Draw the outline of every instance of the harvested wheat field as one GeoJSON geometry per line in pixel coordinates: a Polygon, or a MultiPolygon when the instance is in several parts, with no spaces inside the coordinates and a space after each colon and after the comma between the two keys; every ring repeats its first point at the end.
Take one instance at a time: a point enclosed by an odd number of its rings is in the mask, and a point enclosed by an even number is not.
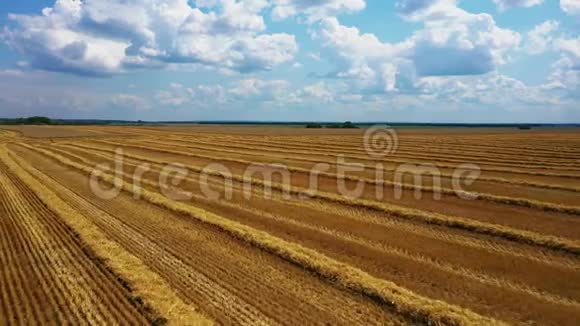
{"type": "Polygon", "coordinates": [[[576,325],[580,324],[580,129],[400,129],[391,141],[388,153],[371,153],[364,130],[305,129],[284,127],[186,126],[164,127],[138,126],[88,126],[59,128],[32,127],[0,131],[0,324],[39,324],[48,323],[225,325],[388,325],[392,324],[471,325],[505,324],[576,325]]]}

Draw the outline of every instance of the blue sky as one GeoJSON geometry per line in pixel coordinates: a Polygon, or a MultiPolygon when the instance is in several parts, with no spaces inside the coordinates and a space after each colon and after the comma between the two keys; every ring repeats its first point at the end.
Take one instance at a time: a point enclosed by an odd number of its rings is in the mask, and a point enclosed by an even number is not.
{"type": "Polygon", "coordinates": [[[41,114],[56,118],[77,118],[163,120],[373,121],[460,122],[580,122],[580,0],[399,0],[395,1],[373,0],[83,0],[17,0],[0,7],[0,117],[17,117],[41,114]]]}

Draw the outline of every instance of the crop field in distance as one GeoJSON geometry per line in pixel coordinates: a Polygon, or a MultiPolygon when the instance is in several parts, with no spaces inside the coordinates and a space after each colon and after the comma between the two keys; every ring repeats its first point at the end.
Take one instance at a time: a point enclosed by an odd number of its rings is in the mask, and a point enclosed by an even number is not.
{"type": "Polygon", "coordinates": [[[312,129],[278,126],[181,125],[177,126],[52,126],[0,127],[0,325],[83,324],[278,325],[580,325],[580,129],[574,128],[440,128],[374,129],[374,136],[366,129],[312,129]]]}

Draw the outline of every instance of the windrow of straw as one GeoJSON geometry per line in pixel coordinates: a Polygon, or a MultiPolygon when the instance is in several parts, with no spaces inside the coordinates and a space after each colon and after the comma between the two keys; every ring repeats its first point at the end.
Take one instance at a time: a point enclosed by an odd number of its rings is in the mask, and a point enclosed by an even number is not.
{"type": "MultiPolygon", "coordinates": [[[[538,176],[544,176],[580,179],[580,174],[574,174],[553,172],[537,171],[530,171],[517,169],[494,167],[484,167],[484,171],[527,175],[538,176]]],[[[373,159],[368,156],[344,155],[343,153],[333,154],[318,153],[317,155],[328,157],[336,158],[337,156],[341,156],[346,159],[370,161],[385,163],[385,162],[399,164],[418,164],[427,163],[421,161],[401,159],[391,158],[387,158],[373,159]]],[[[460,164],[433,163],[433,165],[439,168],[456,169],[460,164]]],[[[180,148],[203,149],[198,146],[177,145],[171,144],[180,148]]],[[[293,153],[297,154],[312,155],[312,152],[306,151],[293,153]]],[[[156,141],[144,140],[145,142],[156,143],[156,141]]],[[[222,152],[230,152],[230,150],[219,150],[222,152]]],[[[168,143],[161,143],[166,145],[168,143]]]]}
{"type": "MultiPolygon", "coordinates": [[[[522,152],[515,149],[512,150],[497,146],[490,148],[475,148],[464,147],[452,141],[438,144],[428,144],[412,142],[401,138],[397,152],[401,151],[410,152],[408,149],[415,151],[421,151],[425,154],[429,153],[458,154],[462,157],[468,157],[465,155],[480,155],[492,153],[498,154],[491,159],[500,158],[512,160],[522,156],[531,161],[540,161],[548,163],[554,162],[554,160],[562,162],[569,162],[580,157],[576,151],[573,156],[560,155],[563,153],[557,151],[549,154],[531,150],[522,152]]],[[[295,143],[303,145],[309,149],[328,149],[351,150],[360,151],[364,141],[362,137],[356,142],[337,141],[333,142],[322,139],[312,141],[299,139],[293,139],[294,143],[283,139],[269,139],[266,141],[255,139],[249,139],[238,137],[225,136],[217,139],[236,142],[243,138],[243,143],[267,144],[274,144],[272,145],[295,143]]],[[[184,139],[194,139],[189,136],[184,139]]]]}
{"type": "MultiPolygon", "coordinates": [[[[418,295],[389,281],[374,277],[363,271],[323,255],[318,252],[300,245],[277,238],[268,233],[231,220],[216,214],[179,202],[172,201],[159,194],[143,189],[137,189],[132,185],[122,182],[122,189],[130,194],[139,191],[142,198],[151,203],[179,214],[187,215],[202,222],[212,225],[241,240],[276,255],[318,275],[318,276],[347,289],[363,294],[390,309],[409,318],[414,321],[431,325],[498,325],[503,323],[494,319],[479,315],[469,310],[418,295]]],[[[24,146],[54,159],[64,165],[87,174],[92,173],[93,169],[46,150],[24,145],[24,146]]],[[[119,184],[116,177],[102,173],[98,178],[112,185],[119,184]]]]}
{"type": "MultiPolygon", "coordinates": [[[[572,307],[576,309],[580,309],[580,303],[575,301],[533,288],[525,284],[506,279],[494,277],[462,266],[443,262],[436,259],[419,254],[415,254],[403,249],[373,242],[361,237],[354,236],[338,230],[330,230],[324,227],[320,227],[296,220],[289,219],[285,217],[277,216],[261,210],[248,207],[228,201],[220,201],[219,205],[235,209],[238,211],[249,213],[274,222],[278,224],[287,224],[292,226],[317,232],[326,236],[339,238],[346,242],[402,258],[431,268],[435,268],[461,278],[466,278],[486,285],[492,287],[507,289],[524,294],[545,302],[572,307]]],[[[223,182],[214,179],[209,181],[209,184],[217,187],[224,186],[223,182]]],[[[201,195],[192,194],[192,199],[201,202],[208,199],[201,195]]],[[[135,168],[143,161],[134,160],[134,163],[124,163],[128,166],[135,168]]],[[[105,154],[99,154],[92,152],[91,154],[101,158],[112,159],[105,154]]],[[[152,168],[150,172],[160,172],[162,165],[157,164],[157,166],[152,168]]],[[[285,201],[282,196],[277,196],[271,200],[281,203],[285,201]]],[[[233,187],[239,192],[243,192],[243,187],[238,184],[233,187]]],[[[184,180],[195,182],[200,180],[190,176],[184,180]]],[[[260,189],[252,189],[252,192],[257,195],[263,194],[260,189]]],[[[124,178],[130,178],[130,175],[123,173],[124,178]]],[[[56,151],[66,153],[65,151],[58,150],[56,151]]],[[[98,164],[94,160],[93,164],[98,164]]]]}
{"type": "MultiPolygon", "coordinates": [[[[506,167],[513,167],[556,170],[571,170],[580,171],[580,168],[577,163],[569,160],[560,163],[557,159],[544,160],[527,160],[523,162],[521,157],[511,157],[511,159],[504,159],[499,155],[495,155],[491,158],[489,154],[483,153],[474,153],[466,156],[464,151],[458,151],[430,153],[427,148],[416,148],[405,146],[404,150],[400,148],[390,156],[402,158],[408,158],[438,162],[452,162],[456,163],[475,162],[482,164],[506,167]]],[[[164,139],[183,143],[194,144],[204,144],[230,148],[238,148],[270,152],[294,153],[301,154],[310,153],[310,155],[322,155],[361,154],[365,155],[366,151],[360,145],[355,147],[348,147],[332,145],[305,145],[302,143],[292,143],[277,141],[257,142],[235,139],[206,141],[186,138],[169,137],[164,139]]]]}
{"type": "Polygon", "coordinates": [[[196,308],[184,303],[167,282],[151,270],[139,259],[128,252],[116,242],[112,241],[96,226],[60,198],[54,191],[61,187],[45,175],[24,161],[13,158],[13,153],[4,148],[0,148],[0,158],[29,188],[33,190],[46,206],[57,214],[80,235],[81,239],[93,250],[97,256],[105,260],[112,270],[130,283],[134,293],[144,298],[146,303],[161,315],[153,319],[158,321],[166,318],[172,323],[180,325],[210,325],[214,323],[206,317],[196,312],[196,308]]]}
{"type": "MultiPolygon", "coordinates": [[[[478,177],[478,181],[482,181],[521,186],[531,187],[545,189],[567,191],[576,192],[580,192],[580,187],[576,187],[557,184],[550,184],[544,183],[521,179],[511,179],[482,175],[478,177]]],[[[268,154],[269,157],[274,157],[284,159],[289,159],[293,161],[301,162],[318,163],[337,164],[336,160],[329,160],[313,159],[302,156],[288,156],[286,151],[283,152],[286,154],[268,154]]],[[[356,162],[361,165],[367,170],[376,170],[376,164],[365,164],[358,161],[356,162]]],[[[383,166],[382,169],[386,172],[394,172],[397,167],[395,166],[383,166]]],[[[453,178],[453,174],[442,171],[441,173],[441,177],[446,178],[453,178]]],[[[249,152],[239,151],[235,154],[244,155],[252,155],[249,152]]],[[[203,150],[211,150],[204,148],[199,148],[203,150]]],[[[310,155],[316,156],[316,152],[310,155]]],[[[138,139],[144,142],[145,139],[138,139]]]]}
{"type": "MultiPolygon", "coordinates": [[[[312,192],[307,189],[271,182],[267,182],[254,178],[247,180],[238,175],[233,175],[233,181],[241,183],[249,182],[253,185],[260,187],[269,187],[274,190],[286,193],[334,202],[352,207],[372,210],[386,213],[392,216],[424,223],[443,226],[501,238],[525,244],[538,246],[553,250],[561,251],[580,256],[580,243],[574,240],[540,234],[530,231],[515,229],[507,226],[485,223],[458,217],[444,215],[377,202],[361,199],[353,199],[331,193],[321,192],[312,192]]],[[[221,172],[204,171],[198,166],[185,165],[189,170],[199,173],[208,173],[215,176],[224,177],[221,172]]],[[[166,162],[136,155],[125,154],[126,157],[159,164],[166,164],[166,162]]],[[[21,144],[23,146],[43,153],[49,157],[67,159],[43,149],[35,148],[29,145],[21,144]]]]}
{"type": "MultiPolygon", "coordinates": [[[[444,195],[462,198],[469,198],[509,205],[536,209],[544,211],[562,213],[576,215],[580,215],[580,207],[548,203],[530,199],[494,195],[489,193],[471,192],[439,187],[426,186],[396,182],[388,180],[376,180],[348,175],[340,176],[336,173],[324,172],[317,172],[318,175],[336,179],[341,179],[356,182],[363,182],[367,184],[391,187],[400,187],[400,189],[418,191],[426,193],[430,193],[437,192],[444,195]]],[[[257,163],[247,160],[230,158],[221,156],[212,156],[184,151],[177,151],[164,148],[153,148],[149,146],[144,146],[132,144],[128,145],[117,143],[104,142],[112,145],[123,146],[156,151],[185,156],[205,159],[226,161],[246,165],[266,165],[262,163],[257,163]]],[[[307,174],[311,173],[311,170],[290,166],[286,166],[287,171],[307,174]]],[[[81,147],[84,145],[77,145],[81,147]]]]}
{"type": "MultiPolygon", "coordinates": [[[[484,248],[489,251],[521,257],[543,263],[547,262],[545,252],[535,256],[515,251],[513,247],[507,247],[492,245],[488,242],[474,239],[468,235],[464,235],[458,238],[458,234],[450,233],[444,229],[436,231],[430,228],[419,228],[414,224],[408,224],[405,220],[389,219],[381,219],[377,220],[373,219],[372,223],[387,224],[391,227],[401,228],[407,232],[452,242],[458,245],[473,248],[484,248]]],[[[101,158],[108,161],[114,159],[114,153],[104,150],[90,150],[69,145],[61,145],[57,147],[51,146],[49,150],[91,166],[98,164],[101,158]],[[96,158],[90,160],[82,154],[96,158]],[[73,151],[80,155],[73,154],[73,151]]],[[[358,220],[362,218],[366,222],[372,222],[365,219],[363,215],[359,215],[356,208],[346,206],[326,201],[311,201],[300,200],[292,201],[292,205],[326,211],[331,210],[339,215],[348,212],[348,218],[358,220]]],[[[136,158],[126,157],[125,166],[131,169],[136,169],[144,163],[153,163],[149,172],[158,173],[166,165],[152,161],[145,161],[136,158]]],[[[214,176],[207,180],[208,184],[225,191],[226,184],[223,180],[223,176],[214,176]]],[[[278,191],[268,200],[282,203],[288,203],[285,195],[278,191]]],[[[189,174],[183,181],[192,184],[200,183],[200,174],[189,174]]],[[[242,193],[246,191],[243,184],[235,181],[232,185],[234,190],[242,193]]],[[[254,195],[264,195],[265,188],[253,186],[251,190],[254,195]]],[[[578,264],[567,261],[562,265],[558,265],[564,268],[577,268],[578,264]]],[[[123,173],[124,177],[131,183],[133,179],[130,174],[123,173]]],[[[190,193],[196,198],[208,200],[206,196],[190,193]]],[[[229,201],[220,201],[219,205],[229,205],[229,201]]],[[[148,176],[154,180],[157,176],[148,176]]],[[[555,264],[554,260],[550,260],[550,264],[555,264]]]]}

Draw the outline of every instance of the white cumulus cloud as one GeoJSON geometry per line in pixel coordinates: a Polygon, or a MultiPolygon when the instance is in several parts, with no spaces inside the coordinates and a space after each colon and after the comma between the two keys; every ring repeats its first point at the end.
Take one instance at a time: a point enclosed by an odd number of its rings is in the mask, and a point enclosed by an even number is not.
{"type": "Polygon", "coordinates": [[[522,7],[527,8],[535,6],[543,3],[545,1],[543,0],[493,0],[500,10],[504,10],[515,7],[522,7]]]}
{"type": "Polygon", "coordinates": [[[560,90],[564,96],[575,98],[580,101],[580,37],[572,39],[561,38],[554,41],[555,49],[560,52],[561,56],[559,60],[554,65],[552,74],[549,76],[549,80],[545,87],[547,88],[560,90]]]}
{"type": "Polygon", "coordinates": [[[311,85],[305,86],[300,94],[302,96],[306,95],[307,97],[314,98],[323,102],[328,103],[334,101],[335,95],[328,87],[324,82],[319,82],[311,85]]]}
{"type": "Polygon", "coordinates": [[[57,0],[53,6],[42,11],[42,15],[8,15],[15,26],[6,29],[2,35],[5,42],[22,53],[33,67],[44,69],[91,75],[108,75],[136,68],[160,67],[168,63],[194,63],[216,68],[245,72],[271,69],[275,65],[292,60],[298,49],[294,36],[286,33],[264,34],[266,27],[260,12],[269,5],[265,0],[218,0],[211,9],[202,11],[185,0],[87,0],[83,2],[71,0],[57,0]]]}
{"type": "Polygon", "coordinates": [[[335,16],[340,13],[347,12],[354,12],[362,10],[367,6],[365,0],[292,0],[273,0],[273,7],[272,14],[273,18],[279,20],[298,15],[303,15],[307,17],[310,22],[321,19],[326,17],[335,16]]]}
{"type": "Polygon", "coordinates": [[[496,66],[506,63],[506,53],[514,48],[520,43],[521,37],[518,33],[511,30],[498,27],[492,16],[488,14],[474,14],[458,9],[453,17],[443,16],[431,16],[424,22],[425,28],[415,33],[411,38],[415,44],[415,49],[413,57],[418,74],[423,76],[438,75],[459,75],[482,74],[494,70],[496,66]]]}
{"type": "Polygon", "coordinates": [[[145,98],[131,94],[122,93],[114,95],[111,99],[111,103],[121,107],[126,107],[131,108],[137,110],[147,110],[151,108],[149,104],[145,98]]]}
{"type": "Polygon", "coordinates": [[[405,19],[413,21],[441,19],[450,19],[462,14],[462,10],[457,7],[457,0],[398,0],[395,4],[399,12],[405,19]]]}
{"type": "Polygon", "coordinates": [[[358,28],[345,26],[334,17],[323,19],[311,33],[314,39],[320,42],[325,50],[325,58],[336,64],[336,70],[330,73],[329,77],[349,79],[358,88],[376,92],[391,92],[412,89],[417,78],[429,76],[479,75],[494,71],[498,66],[506,63],[509,58],[509,52],[518,46],[521,40],[519,33],[498,26],[490,14],[474,14],[457,7],[455,0],[445,0],[427,1],[415,0],[413,1],[399,1],[397,5],[399,12],[407,19],[423,23],[424,27],[415,32],[407,39],[397,43],[382,42],[375,34],[361,32],[358,28]]]}
{"type": "Polygon", "coordinates": [[[412,44],[408,42],[394,44],[382,42],[373,34],[360,32],[358,28],[341,25],[335,17],[322,20],[318,29],[312,33],[313,37],[321,42],[322,46],[327,49],[326,56],[337,64],[337,70],[329,75],[330,77],[351,79],[356,81],[360,87],[369,88],[377,88],[383,91],[391,91],[396,89],[396,76],[400,65],[408,61],[404,59],[412,44]]]}
{"type": "Polygon", "coordinates": [[[555,21],[547,21],[534,27],[527,35],[527,43],[526,47],[529,52],[533,54],[537,54],[542,53],[551,48],[552,41],[555,39],[553,33],[559,29],[559,23],[555,21]]]}
{"type": "Polygon", "coordinates": [[[228,91],[229,94],[239,99],[251,99],[257,101],[275,101],[283,98],[288,94],[288,90],[290,86],[290,83],[284,80],[264,80],[256,78],[246,78],[238,81],[232,84],[228,91]]]}
{"type": "Polygon", "coordinates": [[[560,5],[562,10],[567,14],[572,15],[576,15],[580,16],[580,0],[560,0],[560,5]]]}

